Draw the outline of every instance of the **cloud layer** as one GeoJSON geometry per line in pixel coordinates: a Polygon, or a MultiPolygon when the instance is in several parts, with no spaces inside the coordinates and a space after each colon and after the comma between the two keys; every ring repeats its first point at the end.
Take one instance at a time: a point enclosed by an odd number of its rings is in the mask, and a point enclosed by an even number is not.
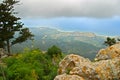
{"type": "Polygon", "coordinates": [[[17,11],[19,11],[20,15],[23,17],[33,17],[31,18],[38,17],[48,18],[63,17],[84,17],[101,18],[112,17],[116,16],[120,16],[120,0],[21,0],[21,5],[17,7],[17,11]]]}

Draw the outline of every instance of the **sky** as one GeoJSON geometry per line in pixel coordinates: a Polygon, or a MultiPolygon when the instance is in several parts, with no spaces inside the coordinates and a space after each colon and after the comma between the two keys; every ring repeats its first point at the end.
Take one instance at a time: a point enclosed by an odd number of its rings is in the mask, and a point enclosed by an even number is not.
{"type": "Polygon", "coordinates": [[[103,35],[111,35],[113,36],[120,35],[120,27],[119,29],[120,23],[120,0],[20,0],[20,5],[16,5],[15,9],[19,12],[19,15],[17,16],[21,17],[22,22],[28,27],[51,27],[56,28],[67,31],[75,31],[88,32],[92,32],[103,35]]]}

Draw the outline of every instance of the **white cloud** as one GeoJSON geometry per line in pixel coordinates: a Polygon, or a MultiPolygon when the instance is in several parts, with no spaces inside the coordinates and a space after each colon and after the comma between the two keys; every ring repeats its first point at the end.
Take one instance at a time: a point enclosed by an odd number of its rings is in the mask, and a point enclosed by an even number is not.
{"type": "Polygon", "coordinates": [[[22,3],[18,8],[17,6],[17,11],[19,11],[19,14],[23,17],[33,17],[31,18],[38,17],[43,17],[47,18],[56,17],[89,17],[100,18],[109,17],[120,16],[120,0],[21,0],[20,4],[21,3],[22,3]]]}

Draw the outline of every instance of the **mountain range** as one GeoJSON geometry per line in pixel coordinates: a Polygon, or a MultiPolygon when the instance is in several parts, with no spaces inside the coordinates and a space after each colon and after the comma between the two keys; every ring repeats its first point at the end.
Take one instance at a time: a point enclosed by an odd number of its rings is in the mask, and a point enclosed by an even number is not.
{"type": "Polygon", "coordinates": [[[43,27],[39,27],[33,28],[35,27],[31,28],[30,27],[30,31],[36,36],[34,36],[34,40],[32,41],[29,40],[29,41],[19,44],[17,44],[12,47],[12,51],[15,52],[23,51],[23,49],[27,47],[31,49],[32,48],[38,48],[42,50],[43,51],[47,51],[47,49],[54,45],[58,46],[62,51],[64,53],[69,54],[71,53],[78,54],[87,58],[88,58],[92,59],[101,48],[106,47],[103,44],[106,38],[105,36],[96,35],[96,34],[89,32],[78,32],[74,31],[76,32],[70,31],[63,31],[58,29],[43,27]]]}

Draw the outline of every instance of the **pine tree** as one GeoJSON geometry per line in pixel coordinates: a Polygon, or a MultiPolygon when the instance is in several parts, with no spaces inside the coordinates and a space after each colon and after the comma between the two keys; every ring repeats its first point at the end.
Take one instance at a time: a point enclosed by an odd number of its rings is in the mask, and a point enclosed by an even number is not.
{"type": "Polygon", "coordinates": [[[120,41],[120,38],[116,39],[119,41],[120,41]]]}
{"type": "Polygon", "coordinates": [[[23,28],[23,24],[24,23],[20,22],[20,18],[18,17],[16,17],[17,12],[15,12],[14,5],[18,3],[20,1],[12,0],[3,0],[1,4],[0,2],[0,47],[2,48],[6,48],[8,52],[9,56],[10,54],[10,49],[11,51],[10,47],[15,44],[20,43],[32,38],[33,36],[33,35],[29,30],[28,28],[23,28]],[[15,36],[16,34],[20,36],[17,37],[15,36]]]}
{"type": "Polygon", "coordinates": [[[115,44],[116,42],[115,38],[113,38],[107,37],[106,41],[104,41],[104,43],[106,46],[110,46],[115,44]]]}

